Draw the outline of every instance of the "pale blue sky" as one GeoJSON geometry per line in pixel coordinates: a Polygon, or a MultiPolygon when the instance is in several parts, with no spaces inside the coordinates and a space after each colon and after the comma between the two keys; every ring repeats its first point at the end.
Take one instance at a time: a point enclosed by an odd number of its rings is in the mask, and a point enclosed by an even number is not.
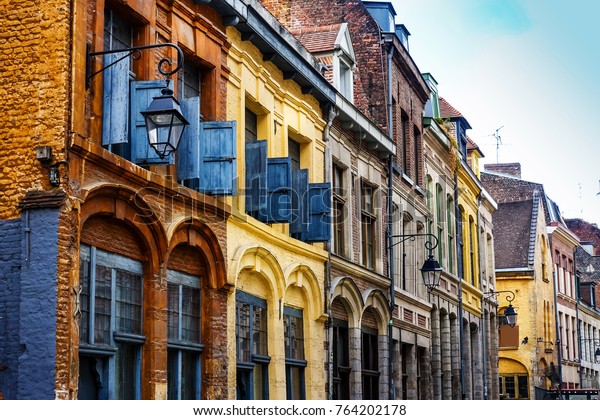
{"type": "Polygon", "coordinates": [[[544,184],[547,194],[559,205],[564,217],[578,217],[600,225],[600,143],[597,138],[600,109],[600,82],[598,78],[600,63],[600,24],[596,21],[600,15],[600,0],[392,0],[397,15],[396,22],[405,24],[411,34],[409,41],[410,52],[421,72],[430,72],[439,83],[439,93],[465,116],[473,128],[467,132],[485,154],[484,163],[495,163],[497,158],[496,141],[492,135],[498,127],[502,142],[498,150],[499,163],[521,162],[523,179],[544,184]]]}

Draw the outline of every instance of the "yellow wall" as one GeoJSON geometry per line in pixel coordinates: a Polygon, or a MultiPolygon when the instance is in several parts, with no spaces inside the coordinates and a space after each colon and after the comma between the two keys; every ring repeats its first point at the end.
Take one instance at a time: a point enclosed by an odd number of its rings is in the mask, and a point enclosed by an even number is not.
{"type": "MultiPolygon", "coordinates": [[[[291,238],[287,224],[266,225],[245,214],[245,199],[241,194],[231,199],[233,216],[228,220],[228,277],[237,289],[266,300],[268,308],[268,352],[271,359],[269,366],[269,395],[271,399],[286,399],[284,332],[282,314],[283,306],[287,305],[303,310],[305,359],[309,362],[305,370],[306,399],[325,399],[324,340],[324,264],[328,256],[321,244],[310,245],[291,238]]],[[[258,117],[258,138],[268,140],[268,157],[284,157],[288,155],[288,136],[301,144],[301,167],[309,169],[309,182],[323,182],[325,162],[323,135],[324,126],[318,101],[311,96],[303,95],[299,87],[292,81],[283,79],[281,72],[272,63],[263,61],[261,54],[250,41],[241,41],[240,33],[230,26],[226,33],[232,44],[227,64],[231,71],[227,93],[227,107],[228,119],[238,121],[238,191],[245,189],[245,107],[250,108],[258,117]]],[[[229,385],[229,398],[235,398],[236,370],[236,345],[235,322],[230,322],[228,331],[229,385]]],[[[231,293],[228,303],[228,319],[235,320],[235,293],[231,293]]]]}
{"type": "MultiPolygon", "coordinates": [[[[519,363],[526,367],[530,377],[530,398],[533,399],[535,386],[548,387],[551,382],[539,379],[543,376],[543,367],[550,366],[551,361],[558,368],[556,348],[554,344],[556,340],[556,328],[555,319],[554,292],[551,257],[548,245],[542,205],[540,202],[537,224],[537,232],[534,259],[533,272],[525,273],[496,273],[498,289],[515,291],[515,298],[512,303],[518,315],[517,323],[519,330],[519,344],[517,349],[500,349],[499,356],[519,363]],[[528,338],[527,343],[523,344],[522,339],[528,338]]],[[[510,366],[501,364],[499,370],[500,375],[514,373],[506,370],[510,366]]],[[[499,300],[500,308],[506,307],[506,303],[501,296],[499,300]]]]}
{"type": "Polygon", "coordinates": [[[479,267],[479,248],[478,244],[479,240],[478,229],[478,196],[481,191],[464,167],[460,166],[458,170],[458,201],[459,207],[463,209],[462,222],[462,232],[464,248],[462,257],[463,267],[463,301],[465,309],[470,312],[479,316],[481,308],[480,304],[481,300],[479,267]],[[471,250],[470,231],[472,229],[473,267],[472,267],[470,254],[471,250]],[[473,224],[469,223],[472,218],[473,224]]]}

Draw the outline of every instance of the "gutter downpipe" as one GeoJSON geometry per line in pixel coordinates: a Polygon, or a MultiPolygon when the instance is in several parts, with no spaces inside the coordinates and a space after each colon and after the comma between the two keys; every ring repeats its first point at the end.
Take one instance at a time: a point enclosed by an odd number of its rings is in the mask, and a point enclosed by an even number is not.
{"type": "MultiPolygon", "coordinates": [[[[558,344],[557,354],[558,364],[558,382],[557,386],[559,396],[562,389],[562,343],[559,325],[558,305],[557,296],[557,277],[556,270],[553,269],[553,284],[554,292],[555,316],[556,336],[556,340],[558,344]]],[[[577,328],[579,335],[579,322],[577,328]]],[[[578,316],[578,313],[575,315],[578,316]]]]}
{"type": "Polygon", "coordinates": [[[486,347],[487,343],[486,336],[486,328],[485,303],[486,303],[483,286],[482,269],[482,256],[481,243],[482,243],[480,231],[481,221],[481,211],[480,211],[482,200],[482,192],[477,197],[478,202],[477,211],[477,236],[478,244],[477,242],[478,256],[478,272],[480,284],[480,288],[482,292],[482,304],[481,325],[482,337],[481,341],[482,349],[482,380],[483,388],[482,399],[487,401],[487,362],[486,358],[487,356],[486,347]]]}
{"type": "MultiPolygon", "coordinates": [[[[459,330],[460,373],[461,399],[465,400],[464,389],[464,370],[463,363],[464,365],[463,344],[463,312],[462,289],[462,285],[464,274],[464,266],[462,261],[463,257],[462,244],[460,250],[460,259],[458,260],[459,272],[463,276],[459,276],[458,299],[459,306],[458,310],[459,330]]],[[[458,169],[457,167],[454,177],[455,187],[454,185],[455,207],[455,214],[459,214],[460,211],[458,201],[458,169]]],[[[462,230],[462,217],[455,217],[457,237],[460,233],[460,244],[464,241],[462,230]]]]}
{"type": "MultiPolygon", "coordinates": [[[[393,357],[394,353],[393,344],[393,312],[395,304],[394,269],[393,246],[393,185],[393,154],[388,154],[388,202],[387,206],[388,220],[388,264],[390,283],[390,314],[388,334],[389,368],[389,385],[388,400],[395,400],[394,376],[394,362],[393,357]]],[[[389,135],[393,140],[393,107],[392,84],[392,64],[394,48],[393,43],[390,43],[390,48],[388,56],[388,129],[389,135]]]]}
{"type": "MultiPolygon", "coordinates": [[[[325,277],[326,282],[325,287],[326,298],[324,303],[326,306],[325,310],[328,316],[328,330],[327,332],[329,341],[328,350],[327,370],[328,390],[328,399],[333,400],[333,322],[331,309],[333,294],[333,290],[331,290],[331,238],[326,244],[328,255],[328,259],[326,264],[325,277]]],[[[324,130],[325,152],[325,160],[326,162],[324,172],[325,182],[331,182],[331,174],[332,162],[330,140],[330,129],[336,116],[336,112],[333,105],[329,105],[328,109],[327,122],[324,130]]],[[[330,208],[333,208],[333,194],[331,194],[330,208]]],[[[331,224],[329,229],[333,230],[333,224],[331,224]]]]}
{"type": "MultiPolygon", "coordinates": [[[[578,354],[579,372],[580,388],[583,388],[583,370],[581,366],[582,358],[582,346],[581,325],[581,321],[579,317],[580,295],[580,281],[577,269],[577,261],[575,255],[577,248],[574,248],[573,269],[575,280],[575,285],[576,301],[575,305],[576,311],[577,328],[578,346],[578,354]]],[[[558,324],[557,329],[558,331],[558,324]]]]}

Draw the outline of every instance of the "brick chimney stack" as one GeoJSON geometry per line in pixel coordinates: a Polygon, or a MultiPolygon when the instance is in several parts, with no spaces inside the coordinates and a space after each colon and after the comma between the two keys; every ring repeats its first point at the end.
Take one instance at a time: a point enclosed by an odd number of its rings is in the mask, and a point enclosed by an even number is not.
{"type": "Polygon", "coordinates": [[[520,163],[516,162],[517,163],[508,163],[486,164],[484,166],[484,170],[488,172],[496,173],[511,176],[516,178],[521,179],[521,167],[520,163]]]}

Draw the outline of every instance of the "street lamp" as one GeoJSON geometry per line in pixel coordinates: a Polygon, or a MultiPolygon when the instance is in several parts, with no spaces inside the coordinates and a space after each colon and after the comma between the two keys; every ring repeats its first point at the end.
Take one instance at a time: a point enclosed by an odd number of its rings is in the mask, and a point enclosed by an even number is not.
{"type": "Polygon", "coordinates": [[[183,65],[183,52],[176,44],[166,43],[105,51],[88,53],[88,70],[91,66],[89,61],[92,57],[102,55],[124,53],[117,59],[87,77],[88,81],[94,76],[126,58],[130,57],[136,61],[142,57],[142,50],[157,48],[171,47],[176,49],[178,54],[177,63],[174,69],[168,71],[162,68],[166,65],[172,67],[172,61],[165,57],[161,58],[158,64],[158,71],[166,77],[166,86],[161,92],[161,96],[155,97],[146,110],[141,112],[144,117],[148,141],[150,145],[162,159],[176,151],[183,134],[185,127],[189,123],[182,114],[179,102],[173,97],[173,91],[169,88],[170,76],[176,73],[183,65]]]}
{"type": "Polygon", "coordinates": [[[391,251],[393,247],[404,242],[409,239],[413,241],[418,237],[424,236],[430,238],[430,240],[426,241],[424,245],[429,252],[429,255],[427,259],[420,270],[422,275],[423,281],[429,292],[430,293],[437,287],[439,286],[441,274],[443,269],[433,255],[433,250],[438,246],[438,239],[434,234],[428,233],[422,234],[390,235],[389,245],[388,249],[391,251]],[[394,243],[392,241],[397,238],[401,239],[394,243]]]}
{"type": "Polygon", "coordinates": [[[594,354],[595,358],[595,362],[598,363],[598,358],[600,358],[600,338],[591,338],[585,339],[583,338],[579,340],[582,342],[591,342],[593,346],[597,346],[594,354]]]}
{"type": "Polygon", "coordinates": [[[504,293],[511,294],[505,298],[509,302],[509,306],[504,310],[504,314],[502,316],[506,324],[510,326],[510,327],[514,327],[517,323],[517,315],[518,315],[516,311],[512,305],[512,301],[514,300],[515,296],[514,292],[509,290],[507,291],[495,291],[487,292],[483,293],[484,297],[484,301],[488,301],[494,296],[504,293]]]}
{"type": "Polygon", "coordinates": [[[146,111],[141,112],[144,117],[145,121],[149,144],[153,147],[161,159],[176,151],[186,125],[190,124],[182,114],[179,102],[173,97],[173,92],[169,87],[169,79],[167,79],[167,86],[161,91],[162,95],[158,97],[154,97],[146,111]]]}

